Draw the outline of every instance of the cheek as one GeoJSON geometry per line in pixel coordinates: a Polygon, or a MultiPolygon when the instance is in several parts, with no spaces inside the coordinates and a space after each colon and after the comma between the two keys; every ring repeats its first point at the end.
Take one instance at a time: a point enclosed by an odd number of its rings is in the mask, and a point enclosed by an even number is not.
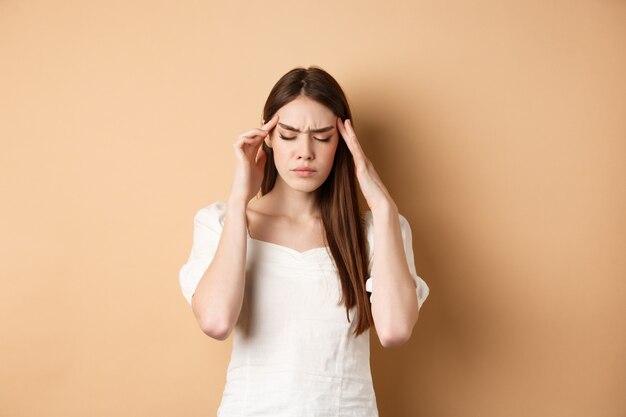
{"type": "Polygon", "coordinates": [[[330,157],[333,158],[336,153],[338,146],[338,144],[335,140],[334,144],[328,147],[328,151],[327,152],[330,157]]]}
{"type": "Polygon", "coordinates": [[[323,154],[324,164],[328,170],[332,169],[332,167],[334,163],[334,159],[336,152],[336,147],[329,147],[323,151],[323,154]]]}
{"type": "Polygon", "coordinates": [[[286,151],[283,146],[282,148],[280,145],[276,146],[276,142],[273,142],[272,150],[274,162],[277,167],[281,167],[286,163],[284,162],[287,158],[286,153],[286,151]]]}

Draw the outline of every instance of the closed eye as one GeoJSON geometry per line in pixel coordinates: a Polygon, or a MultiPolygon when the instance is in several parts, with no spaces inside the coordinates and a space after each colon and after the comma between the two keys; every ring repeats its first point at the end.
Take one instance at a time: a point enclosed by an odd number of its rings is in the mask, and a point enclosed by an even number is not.
{"type": "MultiPolygon", "coordinates": [[[[297,137],[286,137],[281,134],[279,134],[279,137],[284,140],[292,140],[296,138],[297,137]]],[[[330,137],[325,139],[319,138],[314,137],[314,139],[315,139],[322,142],[326,142],[330,141],[330,137]]]]}

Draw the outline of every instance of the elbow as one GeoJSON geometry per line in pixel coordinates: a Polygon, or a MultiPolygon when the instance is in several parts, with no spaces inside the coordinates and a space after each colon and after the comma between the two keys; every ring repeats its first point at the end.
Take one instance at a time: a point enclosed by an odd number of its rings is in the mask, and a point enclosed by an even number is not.
{"type": "Polygon", "coordinates": [[[387,331],[382,331],[378,333],[381,344],[384,348],[397,347],[403,345],[409,341],[412,335],[413,325],[409,325],[405,326],[397,326],[392,329],[387,329],[387,331]]]}
{"type": "Polygon", "coordinates": [[[229,336],[231,332],[230,326],[227,325],[222,322],[217,322],[214,320],[205,320],[200,320],[200,327],[203,333],[212,338],[221,341],[226,340],[229,336]]]}
{"type": "Polygon", "coordinates": [[[398,333],[382,336],[378,336],[382,346],[386,348],[395,347],[401,346],[409,341],[412,333],[398,333]]]}
{"type": "Polygon", "coordinates": [[[196,304],[196,299],[193,295],[191,301],[191,306],[201,331],[208,336],[214,339],[222,341],[227,339],[231,332],[232,328],[228,325],[228,321],[217,318],[214,314],[207,314],[205,310],[196,304]]]}

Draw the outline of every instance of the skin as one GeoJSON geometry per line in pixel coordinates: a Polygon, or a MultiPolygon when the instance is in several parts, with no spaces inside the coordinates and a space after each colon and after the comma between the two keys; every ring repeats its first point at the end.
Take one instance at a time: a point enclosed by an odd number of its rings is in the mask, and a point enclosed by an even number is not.
{"type": "Polygon", "coordinates": [[[273,189],[265,195],[249,203],[247,213],[250,234],[256,239],[273,242],[302,252],[314,248],[324,246],[322,226],[318,208],[316,207],[314,191],[325,182],[332,169],[335,154],[340,136],[336,124],[336,117],[332,111],[318,102],[302,96],[281,107],[277,113],[278,119],[273,130],[264,139],[266,144],[272,148],[275,164],[279,175],[273,189]],[[303,165],[317,170],[313,176],[301,177],[291,170],[303,165]],[[312,130],[330,127],[328,131],[316,133],[310,132],[312,130]],[[293,127],[301,132],[292,131],[288,128],[293,127]],[[299,230],[294,235],[293,230],[299,230]]]}
{"type": "MultiPolygon", "coordinates": [[[[330,172],[339,140],[344,140],[354,159],[356,178],[373,216],[374,239],[375,243],[371,275],[373,279],[372,302],[372,314],[377,334],[384,347],[398,346],[408,341],[418,317],[418,303],[414,283],[405,257],[397,206],[361,146],[349,119],[343,121],[328,108],[314,100],[301,96],[282,107],[273,118],[259,128],[243,132],[233,145],[237,159],[232,190],[228,202],[232,215],[226,217],[225,233],[229,241],[226,247],[236,253],[245,248],[244,236],[246,228],[253,238],[285,246],[302,252],[323,245],[323,230],[313,192],[325,181],[330,172]],[[252,200],[260,188],[266,156],[261,146],[263,141],[272,148],[279,176],[273,189],[262,197],[252,200]],[[298,177],[290,170],[305,164],[318,170],[316,174],[308,177],[298,177]],[[314,133],[310,130],[333,126],[325,133],[314,133]],[[296,128],[299,132],[286,129],[285,125],[296,128]]],[[[220,326],[219,338],[225,338],[232,330],[241,305],[242,290],[238,285],[233,304],[221,299],[224,306],[213,307],[227,312],[208,314],[209,318],[223,316],[227,317],[220,326]]],[[[239,257],[229,266],[233,255],[220,255],[219,268],[228,271],[236,270],[237,279],[242,280],[246,257],[239,257]]],[[[217,303],[208,299],[196,308],[199,320],[204,321],[201,313],[217,303]]],[[[214,325],[204,325],[208,333],[215,334],[214,325]]]]}

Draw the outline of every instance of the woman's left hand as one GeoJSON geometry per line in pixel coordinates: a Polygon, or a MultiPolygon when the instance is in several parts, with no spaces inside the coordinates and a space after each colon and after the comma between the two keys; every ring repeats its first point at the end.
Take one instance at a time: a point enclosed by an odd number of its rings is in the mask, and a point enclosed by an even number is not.
{"type": "Polygon", "coordinates": [[[377,208],[381,208],[385,206],[390,207],[397,210],[397,207],[369,159],[365,155],[354,131],[349,118],[344,123],[339,116],[336,121],[338,129],[353,157],[355,165],[355,172],[359,185],[368,205],[372,212],[375,212],[377,208]]]}

